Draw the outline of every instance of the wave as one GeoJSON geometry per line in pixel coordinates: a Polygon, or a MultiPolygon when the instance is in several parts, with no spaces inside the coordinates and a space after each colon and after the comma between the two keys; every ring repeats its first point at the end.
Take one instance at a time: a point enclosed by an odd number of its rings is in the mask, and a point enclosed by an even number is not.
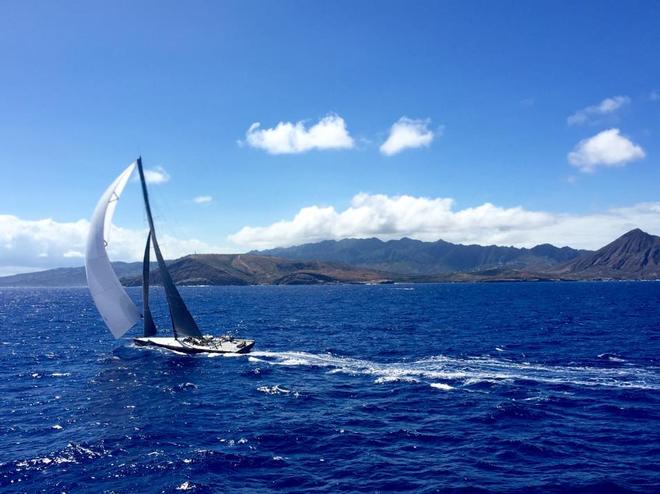
{"type": "Polygon", "coordinates": [[[298,392],[293,392],[290,390],[279,386],[279,385],[275,385],[270,387],[268,386],[261,386],[257,388],[257,391],[267,394],[274,395],[278,394],[282,394],[286,395],[293,394],[293,396],[298,397],[298,392]]]}
{"type": "MultiPolygon", "coordinates": [[[[80,444],[72,443],[68,443],[64,449],[53,452],[47,455],[18,461],[12,463],[16,473],[25,470],[42,470],[48,467],[64,464],[76,464],[85,463],[90,461],[111,454],[103,447],[98,448],[86,447],[80,444]]],[[[0,464],[0,472],[2,467],[6,467],[11,464],[0,464]]]]}
{"type": "Polygon", "coordinates": [[[509,383],[517,381],[529,381],[554,385],[593,386],[655,390],[660,389],[660,374],[657,369],[630,366],[613,368],[609,367],[545,365],[494,358],[489,356],[477,357],[450,357],[441,355],[408,362],[382,363],[368,360],[337,356],[329,353],[321,354],[302,352],[280,352],[256,351],[249,355],[249,362],[280,366],[306,366],[326,369],[330,373],[373,376],[375,383],[400,382],[415,382],[428,384],[437,389],[449,390],[459,386],[468,386],[479,383],[509,383]]]}

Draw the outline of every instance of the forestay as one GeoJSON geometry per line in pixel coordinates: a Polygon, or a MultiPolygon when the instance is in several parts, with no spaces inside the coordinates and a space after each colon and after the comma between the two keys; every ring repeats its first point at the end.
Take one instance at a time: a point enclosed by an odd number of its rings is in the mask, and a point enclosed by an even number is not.
{"type": "Polygon", "coordinates": [[[105,192],[99,201],[92,217],[87,243],[85,262],[87,281],[93,299],[103,319],[115,338],[119,338],[140,320],[140,312],[120,283],[113,269],[106,251],[106,231],[109,231],[112,218],[119,198],[128,180],[136,167],[136,163],[132,163],[110,186],[105,192]]]}

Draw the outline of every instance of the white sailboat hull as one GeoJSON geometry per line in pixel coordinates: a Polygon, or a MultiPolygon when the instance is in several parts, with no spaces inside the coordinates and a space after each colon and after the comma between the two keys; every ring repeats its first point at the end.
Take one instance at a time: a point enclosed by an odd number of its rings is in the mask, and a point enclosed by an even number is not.
{"type": "Polygon", "coordinates": [[[142,337],[134,338],[135,344],[141,346],[155,346],[178,352],[191,354],[198,353],[215,353],[242,354],[250,352],[255,343],[254,340],[241,339],[229,337],[214,337],[206,336],[202,339],[194,338],[154,337],[142,337]]]}

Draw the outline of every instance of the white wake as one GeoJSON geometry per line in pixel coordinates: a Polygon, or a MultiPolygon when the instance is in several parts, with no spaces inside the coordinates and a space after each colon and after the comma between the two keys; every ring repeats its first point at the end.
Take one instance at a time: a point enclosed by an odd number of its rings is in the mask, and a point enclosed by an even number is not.
{"type": "Polygon", "coordinates": [[[450,390],[458,386],[463,386],[486,382],[495,383],[518,381],[531,381],[556,385],[597,386],[656,390],[660,389],[660,374],[657,369],[628,366],[617,367],[575,366],[544,365],[489,357],[470,357],[462,358],[438,356],[407,362],[381,363],[374,361],[337,356],[332,354],[316,354],[304,352],[277,352],[257,351],[249,354],[249,360],[254,363],[281,366],[306,366],[326,369],[330,373],[338,373],[373,376],[376,383],[402,381],[427,383],[438,389],[450,390]]]}

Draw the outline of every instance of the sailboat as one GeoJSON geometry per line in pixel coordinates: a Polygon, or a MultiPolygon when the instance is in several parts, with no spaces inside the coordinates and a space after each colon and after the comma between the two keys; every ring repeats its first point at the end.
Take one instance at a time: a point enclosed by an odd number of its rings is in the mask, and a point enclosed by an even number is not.
{"type": "Polygon", "coordinates": [[[156,235],[141,156],[123,171],[107,189],[101,197],[92,216],[86,247],[85,264],[88,286],[95,304],[108,328],[115,338],[120,338],[142,319],[143,325],[143,336],[134,338],[135,344],[141,346],[153,346],[190,354],[197,353],[248,353],[255,344],[254,340],[235,338],[227,335],[221,336],[203,335],[179,292],[169,272],[161,251],[156,235]],[[118,279],[107,254],[107,235],[118,200],[129,179],[137,167],[149,229],[147,236],[143,259],[142,280],[142,312],[133,302],[118,279]],[[173,336],[160,336],[149,307],[150,255],[152,246],[156,256],[157,263],[169,308],[173,336]]]}

